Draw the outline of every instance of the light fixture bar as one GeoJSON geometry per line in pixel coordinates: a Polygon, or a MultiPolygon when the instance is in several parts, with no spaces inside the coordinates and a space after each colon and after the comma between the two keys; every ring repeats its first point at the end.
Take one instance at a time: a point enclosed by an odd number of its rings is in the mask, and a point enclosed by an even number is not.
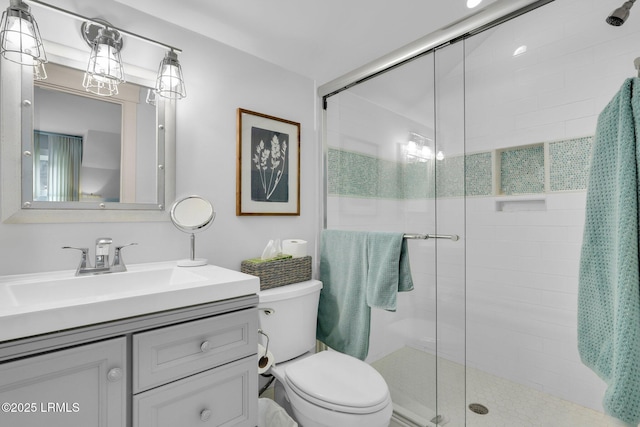
{"type": "MultiPolygon", "coordinates": [[[[79,14],[43,2],[38,0],[27,0],[27,3],[33,3],[48,9],[56,11],[63,14],[71,16],[84,21],[89,21],[100,26],[106,26],[103,22],[94,18],[89,18],[79,14]]],[[[133,33],[114,26],[109,26],[108,28],[115,30],[130,37],[136,38],[143,41],[180,53],[182,50],[173,46],[133,33]]]]}

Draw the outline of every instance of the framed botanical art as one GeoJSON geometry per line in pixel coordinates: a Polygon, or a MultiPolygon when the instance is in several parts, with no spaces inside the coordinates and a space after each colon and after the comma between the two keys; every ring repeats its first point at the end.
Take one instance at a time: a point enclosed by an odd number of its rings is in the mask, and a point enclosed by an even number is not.
{"type": "Polygon", "coordinates": [[[237,112],[237,166],[236,189],[236,215],[300,215],[300,124],[287,120],[239,108],[237,112]]]}

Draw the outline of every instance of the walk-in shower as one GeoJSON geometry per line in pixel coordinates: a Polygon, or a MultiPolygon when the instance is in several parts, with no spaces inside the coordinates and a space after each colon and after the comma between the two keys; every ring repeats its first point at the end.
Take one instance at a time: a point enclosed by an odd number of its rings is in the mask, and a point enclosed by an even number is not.
{"type": "Polygon", "coordinates": [[[324,227],[331,228],[430,234],[459,235],[460,240],[434,239],[408,241],[415,291],[399,294],[397,312],[373,310],[368,361],[383,374],[389,385],[395,408],[393,426],[612,426],[617,424],[602,413],[603,382],[581,363],[577,350],[576,324],[578,269],[584,214],[586,182],[597,116],[626,78],[635,75],[633,61],[639,54],[636,42],[640,30],[614,28],[603,21],[613,5],[597,0],[567,0],[559,1],[497,1],[468,18],[319,88],[323,101],[324,168],[326,189],[324,227]],[[515,49],[526,44],[526,52],[514,56],[515,49]]]}

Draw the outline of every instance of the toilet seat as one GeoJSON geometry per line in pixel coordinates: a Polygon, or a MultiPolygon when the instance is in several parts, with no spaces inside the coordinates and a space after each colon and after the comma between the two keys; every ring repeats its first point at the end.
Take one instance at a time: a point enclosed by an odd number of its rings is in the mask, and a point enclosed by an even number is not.
{"type": "Polygon", "coordinates": [[[338,352],[324,351],[287,365],[285,372],[285,381],[292,391],[305,400],[320,407],[334,411],[355,414],[368,414],[383,410],[389,403],[389,394],[387,384],[379,373],[368,364],[353,357],[338,352]]]}

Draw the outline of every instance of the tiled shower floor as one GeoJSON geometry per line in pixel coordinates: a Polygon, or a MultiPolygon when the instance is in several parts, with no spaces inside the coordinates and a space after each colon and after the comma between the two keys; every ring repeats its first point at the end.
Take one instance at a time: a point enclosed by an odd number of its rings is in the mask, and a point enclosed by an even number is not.
{"type": "MultiPolygon", "coordinates": [[[[558,398],[539,391],[472,368],[466,368],[466,403],[464,394],[465,380],[465,368],[461,365],[439,358],[439,413],[444,416],[445,422],[437,425],[449,427],[542,427],[617,427],[625,425],[599,412],[558,398]],[[466,408],[470,402],[484,404],[490,411],[485,415],[477,415],[466,408]]],[[[405,423],[399,420],[391,423],[390,427],[434,427],[431,421],[437,414],[422,402],[434,402],[435,388],[433,377],[434,356],[426,352],[409,347],[405,347],[371,364],[385,377],[390,389],[396,412],[404,417],[405,423]]]]}

